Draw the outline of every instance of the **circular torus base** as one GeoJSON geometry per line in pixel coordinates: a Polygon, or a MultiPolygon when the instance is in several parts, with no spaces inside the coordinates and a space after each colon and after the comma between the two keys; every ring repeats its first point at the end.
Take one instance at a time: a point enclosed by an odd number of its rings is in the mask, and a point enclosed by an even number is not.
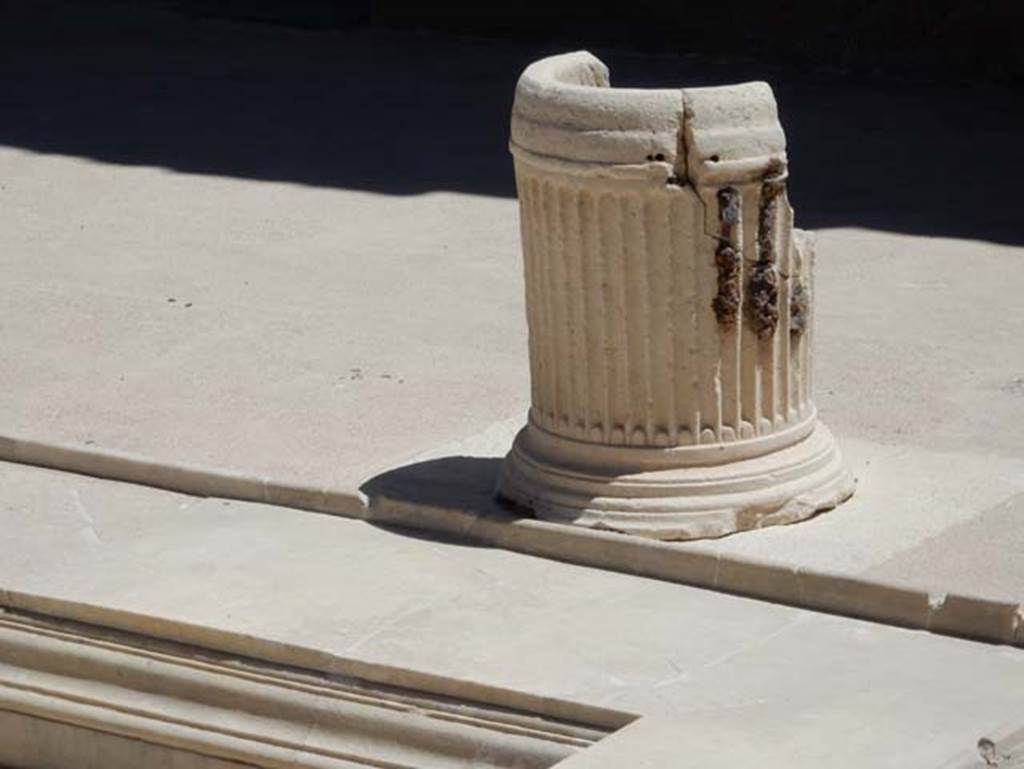
{"type": "Polygon", "coordinates": [[[840,504],[852,495],[855,481],[845,467],[831,432],[815,418],[795,443],[751,457],[747,442],[672,450],[604,446],[580,459],[579,443],[553,435],[531,423],[520,432],[502,466],[497,485],[498,496],[526,508],[541,519],[665,540],[683,540],[718,537],[736,532],[799,521],[840,504]],[[663,466],[685,456],[687,466],[663,466]]]}

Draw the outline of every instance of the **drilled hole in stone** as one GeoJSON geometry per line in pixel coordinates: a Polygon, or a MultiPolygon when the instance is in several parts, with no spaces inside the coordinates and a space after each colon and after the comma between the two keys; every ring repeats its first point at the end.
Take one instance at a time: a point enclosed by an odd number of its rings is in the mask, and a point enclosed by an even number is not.
{"type": "Polygon", "coordinates": [[[719,162],[720,158],[719,154],[714,154],[709,157],[710,162],[719,162]]]}
{"type": "Polygon", "coordinates": [[[657,153],[655,156],[655,160],[660,161],[664,161],[665,157],[663,153],[657,153]]]}

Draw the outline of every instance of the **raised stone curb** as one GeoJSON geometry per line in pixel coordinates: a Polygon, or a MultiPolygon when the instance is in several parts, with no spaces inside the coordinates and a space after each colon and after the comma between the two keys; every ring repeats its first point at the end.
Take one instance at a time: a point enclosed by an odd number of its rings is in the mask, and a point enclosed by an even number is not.
{"type": "Polygon", "coordinates": [[[982,597],[951,594],[935,597],[927,590],[910,584],[890,583],[806,569],[772,561],[747,559],[704,552],[687,552],[678,545],[578,527],[568,527],[532,519],[486,517],[467,512],[408,503],[383,496],[372,499],[368,521],[444,532],[476,542],[581,565],[596,567],[834,614],[953,636],[1024,647],[1024,605],[997,601],[982,597]]]}
{"type": "Polygon", "coordinates": [[[221,497],[245,501],[260,502],[351,517],[362,517],[363,501],[359,495],[341,490],[320,490],[227,471],[160,462],[145,457],[124,452],[91,449],[53,444],[18,437],[0,435],[0,460],[149,486],[176,492],[206,497],[221,497]]]}
{"type": "Polygon", "coordinates": [[[895,581],[883,582],[860,577],[798,567],[781,562],[690,550],[684,545],[518,517],[500,510],[490,499],[489,490],[480,489],[476,507],[490,512],[483,514],[437,502],[407,501],[383,488],[359,494],[338,489],[315,490],[219,471],[167,465],[127,454],[48,445],[40,442],[0,436],[0,460],[15,462],[161,488],[182,493],[266,503],[460,537],[468,541],[580,565],[596,567],[834,614],[982,641],[1024,647],[1024,604],[953,593],[939,595],[920,587],[895,581]]]}

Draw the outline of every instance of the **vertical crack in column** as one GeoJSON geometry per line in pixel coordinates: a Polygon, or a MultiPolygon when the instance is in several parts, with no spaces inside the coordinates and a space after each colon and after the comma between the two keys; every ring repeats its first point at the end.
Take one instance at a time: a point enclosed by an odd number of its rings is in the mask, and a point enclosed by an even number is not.
{"type": "Polygon", "coordinates": [[[584,270],[585,298],[583,312],[585,320],[584,328],[587,363],[587,426],[589,439],[595,442],[605,442],[607,434],[607,394],[605,354],[605,299],[601,284],[606,282],[602,239],[597,231],[599,196],[591,191],[583,194],[580,219],[584,270]]]}
{"type": "Polygon", "coordinates": [[[632,430],[632,391],[630,379],[630,368],[634,363],[634,352],[630,347],[628,330],[630,323],[627,296],[627,250],[625,246],[625,201],[618,195],[609,195],[612,215],[609,224],[609,234],[612,240],[611,252],[614,256],[615,271],[611,277],[614,290],[614,314],[616,361],[616,399],[615,422],[612,429],[612,443],[625,445],[632,430]]]}
{"type": "Polygon", "coordinates": [[[554,185],[549,179],[542,179],[539,189],[540,220],[543,226],[542,235],[543,243],[545,296],[548,341],[550,426],[551,430],[557,427],[562,401],[560,397],[560,383],[562,364],[559,351],[559,323],[557,311],[558,303],[556,293],[558,285],[555,272],[554,243],[554,226],[551,215],[552,199],[554,192],[554,185]]]}
{"type": "Polygon", "coordinates": [[[589,425],[589,367],[587,347],[587,288],[586,283],[587,259],[584,247],[583,215],[586,193],[575,184],[563,189],[563,222],[565,229],[567,284],[566,282],[570,336],[569,343],[574,372],[571,383],[574,408],[570,417],[569,432],[577,438],[586,439],[589,425]]]}
{"type": "Polygon", "coordinates": [[[632,398],[630,410],[631,429],[627,431],[627,439],[630,445],[643,446],[651,442],[651,355],[648,258],[649,239],[646,229],[646,204],[641,192],[631,192],[624,197],[626,234],[623,240],[628,276],[627,280],[626,303],[629,309],[627,328],[628,346],[632,364],[628,368],[632,398]]]}
{"type": "Polygon", "coordinates": [[[558,250],[555,262],[558,268],[558,298],[560,318],[560,357],[565,364],[563,368],[564,374],[560,381],[560,389],[563,394],[559,416],[560,433],[573,436],[576,417],[577,401],[576,384],[578,370],[575,358],[575,327],[572,276],[572,253],[570,216],[571,194],[561,181],[554,189],[555,212],[554,217],[556,226],[558,250]]]}
{"type": "Polygon", "coordinates": [[[550,243],[545,202],[547,184],[542,177],[534,175],[530,188],[532,219],[537,228],[536,269],[539,303],[538,314],[543,334],[539,348],[543,363],[541,380],[543,384],[543,425],[551,429],[555,423],[556,409],[557,367],[551,296],[551,272],[550,243]]]}

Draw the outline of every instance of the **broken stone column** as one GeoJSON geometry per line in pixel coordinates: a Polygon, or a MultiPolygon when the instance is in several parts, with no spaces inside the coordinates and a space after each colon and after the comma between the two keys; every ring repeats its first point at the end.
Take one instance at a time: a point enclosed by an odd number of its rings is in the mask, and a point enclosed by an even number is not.
{"type": "Polygon", "coordinates": [[[786,191],[787,169],[784,138],[771,89],[765,82],[710,88],[647,90],[609,88],[608,68],[586,51],[547,58],[528,67],[517,85],[510,137],[519,195],[533,401],[528,421],[503,464],[497,493],[547,519],[667,539],[714,537],[745,529],[800,520],[848,499],[854,487],[830,433],[817,417],[813,399],[813,245],[807,234],[795,229],[786,191]]]}

